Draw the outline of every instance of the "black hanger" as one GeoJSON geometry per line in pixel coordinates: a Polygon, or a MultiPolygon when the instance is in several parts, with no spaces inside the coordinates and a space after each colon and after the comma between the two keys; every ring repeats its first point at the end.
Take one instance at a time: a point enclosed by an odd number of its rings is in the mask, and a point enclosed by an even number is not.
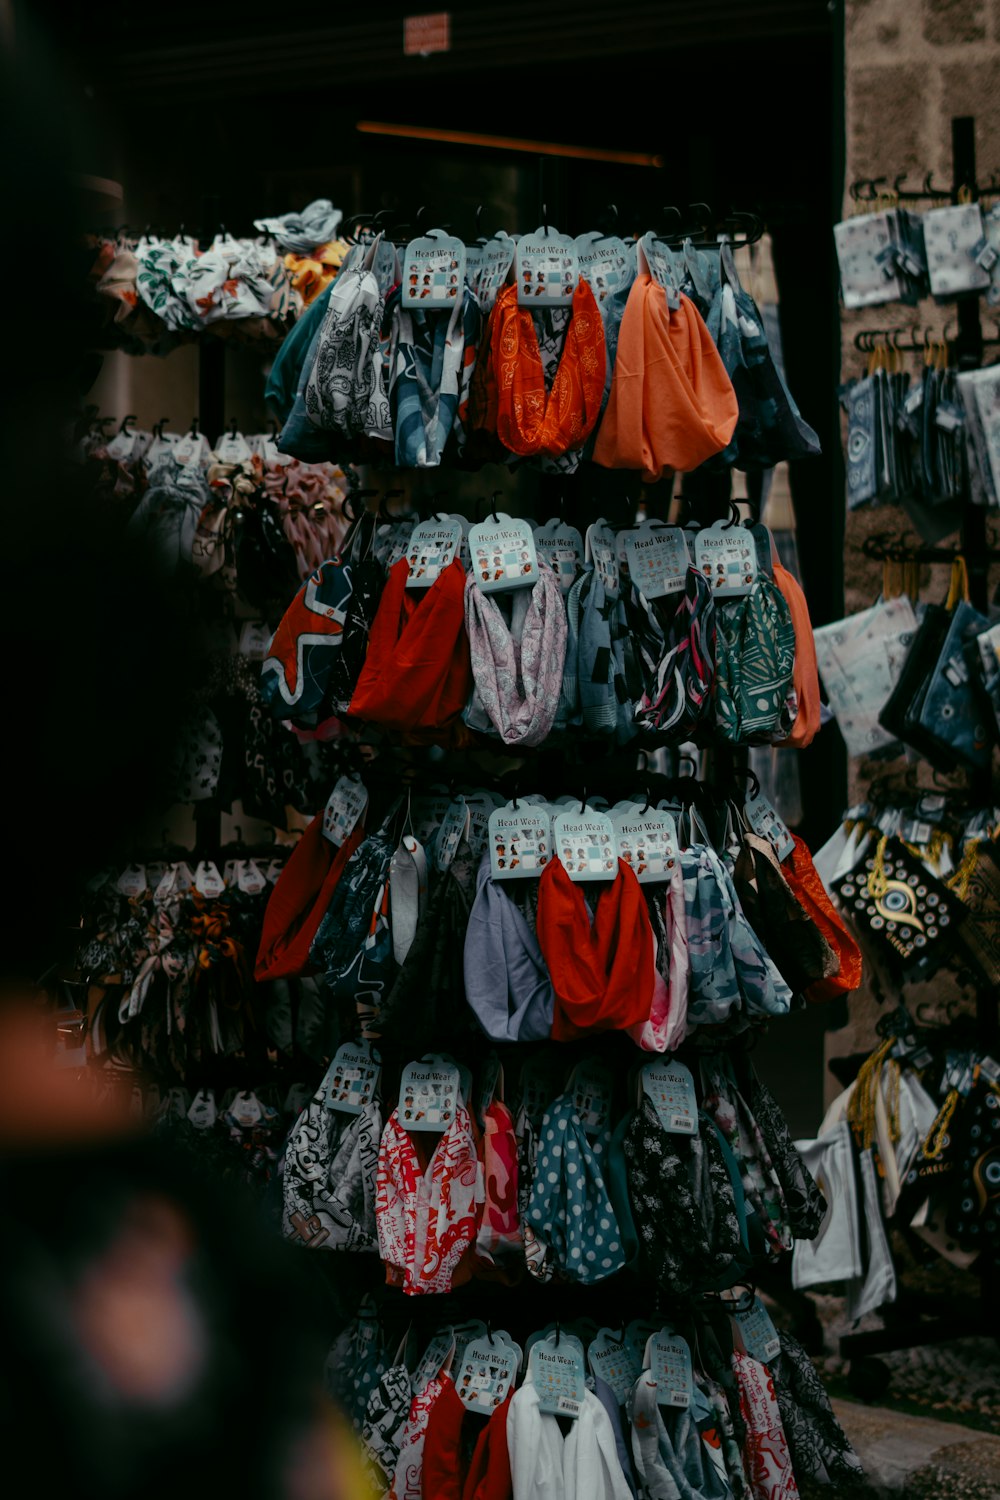
{"type": "Polygon", "coordinates": [[[163,416],[153,427],[154,435],[161,440],[163,439],[163,433],[165,425],[169,420],[169,416],[163,416]]]}
{"type": "Polygon", "coordinates": [[[130,428],[130,424],[138,420],[137,414],[127,414],[122,420],[119,429],[119,434],[131,435],[130,428]]]}

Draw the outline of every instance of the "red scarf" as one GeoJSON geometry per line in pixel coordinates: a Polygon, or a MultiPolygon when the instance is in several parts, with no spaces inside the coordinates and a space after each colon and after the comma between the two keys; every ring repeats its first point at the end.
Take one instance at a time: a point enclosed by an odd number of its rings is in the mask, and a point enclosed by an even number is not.
{"type": "Polygon", "coordinates": [[[297,976],[308,971],[311,944],[345,866],[364,836],[361,821],[339,849],[323,835],[323,816],[321,812],[301,836],[271,892],[264,915],[261,938],[255,968],[255,979],[260,981],[297,976]]]}
{"type": "Polygon", "coordinates": [[[793,833],[795,849],[781,864],[781,871],[790,889],[826,939],[840,960],[839,972],[828,978],[814,980],[803,992],[809,1002],[820,1002],[856,990],[861,984],[863,967],[861,950],[830,898],[815,868],[810,851],[802,839],[793,833]]]}
{"type": "Polygon", "coordinates": [[[580,887],[571,881],[559,859],[554,859],[543,872],[539,883],[537,935],[550,975],[556,999],[552,1032],[554,1040],[573,1040],[592,1032],[642,1025],[649,1017],[654,988],[654,939],[640,885],[632,869],[620,859],[617,879],[601,888],[593,925],[580,887]]]}
{"type": "MultiPolygon", "coordinates": [[[[593,428],[599,415],[605,382],[606,352],[602,320],[590,286],[582,276],[573,295],[571,320],[566,330],[563,350],[551,390],[546,392],[544,369],[530,309],[517,306],[517,286],[503,287],[496,301],[491,329],[490,354],[495,401],[497,435],[509,450],[520,455],[544,454],[556,457],[581,446],[593,428]]],[[[489,412],[494,398],[492,390],[486,406],[489,412]]]]}
{"type": "Polygon", "coordinates": [[[512,1392],[492,1414],[481,1429],[467,1473],[462,1458],[462,1429],[467,1410],[449,1379],[430,1412],[423,1453],[422,1494],[426,1500],[512,1500],[512,1483],[507,1441],[507,1418],[512,1392]]]}
{"type": "Polygon", "coordinates": [[[367,656],[350,703],[350,716],[401,731],[437,732],[453,724],[467,703],[473,683],[464,612],[465,572],[457,556],[428,589],[416,591],[405,588],[410,566],[403,557],[392,568],[370,632],[367,656]]]}

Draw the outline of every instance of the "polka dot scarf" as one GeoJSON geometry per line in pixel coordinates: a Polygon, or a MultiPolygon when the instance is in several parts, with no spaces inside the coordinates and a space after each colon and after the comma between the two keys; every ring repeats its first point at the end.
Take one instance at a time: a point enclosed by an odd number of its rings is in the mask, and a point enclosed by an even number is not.
{"type": "Polygon", "coordinates": [[[607,1143],[607,1133],[593,1141],[588,1140],[571,1097],[566,1094],[555,1100],[545,1113],[539,1137],[536,1165],[526,1217],[537,1241],[545,1245],[545,1258],[567,1280],[587,1284],[602,1280],[624,1267],[625,1261],[619,1229],[600,1167],[607,1143]]]}

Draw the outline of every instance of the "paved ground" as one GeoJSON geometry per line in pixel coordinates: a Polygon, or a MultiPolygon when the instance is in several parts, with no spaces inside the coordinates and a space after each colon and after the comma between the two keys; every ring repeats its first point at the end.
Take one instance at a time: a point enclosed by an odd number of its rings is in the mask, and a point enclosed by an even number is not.
{"type": "Polygon", "coordinates": [[[972,1431],[968,1427],[853,1402],[834,1400],[835,1411],[864,1465],[870,1483],[879,1496],[902,1496],[906,1500],[1000,1500],[1000,1437],[972,1431]]]}

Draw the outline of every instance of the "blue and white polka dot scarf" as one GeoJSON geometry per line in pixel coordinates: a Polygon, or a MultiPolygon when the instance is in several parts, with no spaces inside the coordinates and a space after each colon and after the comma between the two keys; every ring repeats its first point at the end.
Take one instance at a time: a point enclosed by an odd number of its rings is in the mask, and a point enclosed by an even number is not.
{"type": "Polygon", "coordinates": [[[526,1217],[537,1241],[543,1244],[554,1269],[566,1280],[587,1284],[599,1281],[623,1268],[625,1261],[619,1228],[601,1172],[601,1160],[605,1160],[609,1138],[607,1131],[593,1141],[588,1140],[570,1094],[558,1097],[545,1112],[539,1134],[536,1165],[526,1217]]]}

